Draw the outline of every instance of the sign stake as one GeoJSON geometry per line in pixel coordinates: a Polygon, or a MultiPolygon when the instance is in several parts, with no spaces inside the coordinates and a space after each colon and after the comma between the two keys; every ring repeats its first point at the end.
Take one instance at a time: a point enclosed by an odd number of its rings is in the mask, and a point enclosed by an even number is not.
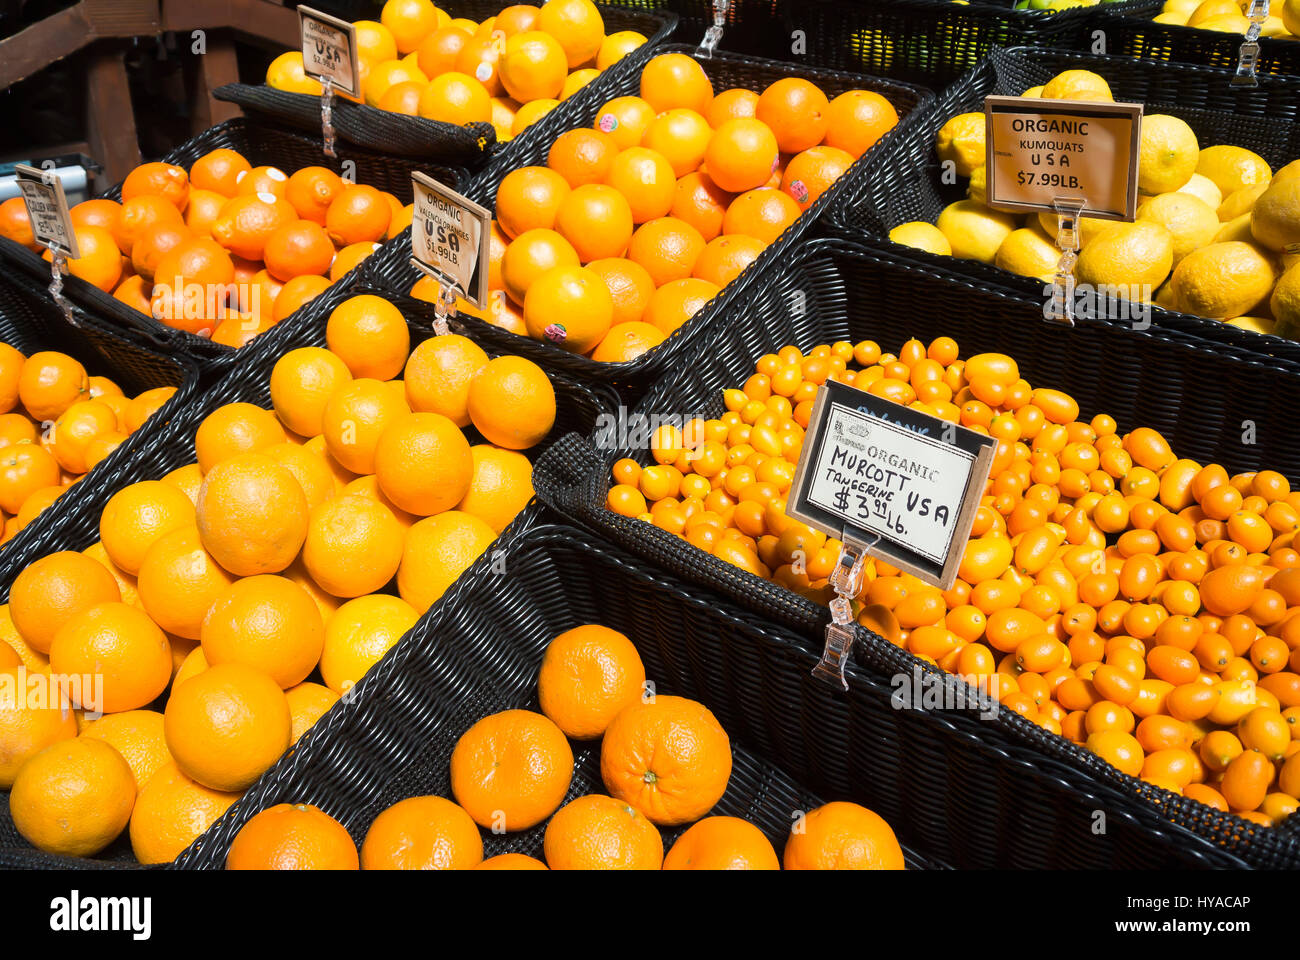
{"type": "Polygon", "coordinates": [[[866,560],[870,549],[880,542],[879,534],[862,541],[851,529],[846,528],[841,535],[843,544],[836,566],[829,579],[830,585],[837,595],[829,604],[833,622],[827,625],[825,645],[821,659],[812,672],[813,676],[832,684],[839,684],[843,690],[848,688],[845,672],[852,651],[854,639],[852,602],[862,591],[866,560]]]}
{"type": "Polygon", "coordinates": [[[713,23],[705,32],[696,53],[697,58],[711,59],[721,40],[726,19],[730,6],[730,0],[713,0],[713,23]]]}
{"type": "Polygon", "coordinates": [[[1081,198],[1057,198],[1054,203],[1058,219],[1057,246],[1062,252],[1056,268],[1052,291],[1052,316],[1073,326],[1074,320],[1075,279],[1074,272],[1080,246],[1080,221],[1085,204],[1081,198]]]}
{"type": "Polygon", "coordinates": [[[303,64],[305,74],[318,80],[322,86],[320,107],[322,128],[323,153],[336,160],[336,135],[333,123],[333,109],[335,92],[352,97],[360,96],[360,69],[355,25],[312,8],[300,5],[298,9],[301,36],[303,64]]]}
{"type": "Polygon", "coordinates": [[[1251,22],[1239,50],[1239,60],[1235,73],[1230,82],[1231,86],[1248,87],[1258,87],[1257,67],[1260,50],[1259,40],[1263,26],[1270,13],[1270,0],[1252,0],[1246,14],[1251,22]]]}
{"type": "Polygon", "coordinates": [[[48,290],[69,324],[76,325],[70,302],[63,295],[64,277],[68,271],[67,258],[78,259],[80,252],[65,193],[61,181],[53,169],[40,169],[21,163],[14,166],[17,182],[24,199],[35,238],[46,246],[51,255],[51,281],[48,290]]]}

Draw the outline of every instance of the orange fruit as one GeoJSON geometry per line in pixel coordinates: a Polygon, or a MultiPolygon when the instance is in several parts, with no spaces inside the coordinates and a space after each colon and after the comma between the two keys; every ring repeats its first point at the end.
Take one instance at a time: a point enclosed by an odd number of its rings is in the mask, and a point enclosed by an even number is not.
{"type": "Polygon", "coordinates": [[[900,870],[905,868],[903,854],[894,833],[887,823],[875,813],[857,804],[844,802],[832,802],[807,813],[787,841],[783,857],[784,868],[788,870],[832,869],[883,869],[900,870]]]}
{"type": "Polygon", "coordinates": [[[505,51],[505,37],[494,34],[480,37],[472,37],[461,49],[457,56],[454,69],[458,72],[473,77],[483,85],[490,97],[501,97],[504,93],[504,87],[500,78],[500,61],[505,51]]]}
{"type": "Polygon", "coordinates": [[[731,770],[730,740],[711,712],[697,701],[663,695],[630,703],[612,719],[603,736],[601,751],[601,775],[611,795],[637,806],[654,824],[671,825],[697,820],[715,805],[725,791],[731,770]]]}
{"type": "Polygon", "coordinates": [[[281,200],[285,200],[288,176],[278,167],[267,165],[253,167],[246,173],[240,174],[237,179],[236,196],[250,196],[260,194],[267,194],[281,200]]]}
{"type": "Polygon", "coordinates": [[[543,821],[558,809],[568,791],[573,769],[573,754],[561,728],[543,715],[525,710],[508,710],[481,719],[459,738],[450,759],[451,787],[457,801],[479,826],[500,831],[521,831],[543,821]]]}
{"type": "Polygon", "coordinates": [[[705,247],[705,240],[694,227],[684,221],[671,217],[662,217],[645,223],[639,227],[628,245],[628,258],[646,268],[656,287],[690,277],[705,247]]]}
{"type": "Polygon", "coordinates": [[[713,97],[712,83],[698,62],[686,54],[670,53],[652,57],[642,71],[640,82],[640,95],[651,107],[656,114],[677,108],[684,108],[693,110],[702,115],[707,113],[713,97]]]}
{"type": "Polygon", "coordinates": [[[752,118],[756,116],[759,95],[751,90],[740,88],[730,88],[716,95],[710,103],[705,116],[709,126],[716,129],[728,120],[740,118],[752,118]]]}
{"type": "Polygon", "coordinates": [[[469,43],[471,36],[457,27],[444,25],[434,30],[421,42],[416,51],[416,61],[419,68],[427,76],[432,78],[456,69],[456,61],[461,50],[469,43]]]}
{"type": "MultiPolygon", "coordinates": [[[[36,423],[24,414],[16,413],[0,414],[0,449],[22,443],[34,443],[38,440],[36,423]]],[[[17,390],[16,373],[15,369],[14,385],[11,393],[16,398],[17,390]]]]}
{"type": "Polygon", "coordinates": [[[421,95],[427,83],[416,80],[403,80],[390,85],[379,98],[376,105],[380,109],[408,116],[419,116],[419,107],[421,95]]]}
{"type": "Polygon", "coordinates": [[[0,451],[0,506],[9,514],[17,514],[28,499],[42,489],[59,484],[59,466],[55,457],[42,447],[33,443],[19,443],[0,451]]]}
{"type": "Polygon", "coordinates": [[[531,478],[532,466],[525,455],[486,444],[479,444],[471,447],[472,471],[469,488],[455,509],[481,518],[499,534],[528,505],[534,494],[531,478]]]}
{"type": "Polygon", "coordinates": [[[195,445],[198,465],[205,474],[219,463],[241,454],[257,452],[286,440],[284,429],[271,412],[251,403],[237,402],[221,406],[204,418],[196,430],[195,445]]]}
{"type": "Polygon", "coordinates": [[[176,394],[176,388],[169,386],[154,388],[138,395],[128,404],[125,427],[128,432],[133,432],[143,425],[151,416],[165,405],[176,394]]]}
{"type": "Polygon", "coordinates": [[[197,527],[187,527],[160,537],[146,552],[137,577],[137,587],[142,607],[155,622],[168,633],[195,640],[199,639],[203,619],[211,605],[234,579],[216,563],[201,544],[197,527]]]}
{"type": "Polygon", "coordinates": [[[376,593],[350,600],[340,606],[326,625],[324,646],[320,662],[321,675],[329,689],[340,695],[347,692],[414,626],[419,616],[413,607],[399,597],[376,593]]]}
{"type": "MultiPolygon", "coordinates": [[[[77,724],[70,704],[53,680],[46,677],[33,681],[34,668],[11,663],[0,668],[0,681],[10,690],[32,690],[33,697],[7,696],[0,702],[0,787],[8,791],[25,762],[52,744],[77,737],[77,724]],[[37,693],[47,694],[43,701],[37,701],[37,693]]],[[[1,642],[0,647],[12,649],[1,642]]]]}
{"type": "Polygon", "coordinates": [[[799,206],[787,193],[771,188],[759,188],[740,195],[729,206],[723,222],[722,232],[726,234],[748,236],[767,244],[773,243],[798,217],[801,211],[799,206]]]}
{"type": "MultiPolygon", "coordinates": [[[[8,413],[18,405],[22,366],[27,362],[23,353],[7,343],[0,343],[0,424],[7,425],[0,432],[0,446],[7,445],[26,435],[24,431],[15,432],[14,425],[19,423],[31,425],[29,419],[25,415],[8,413]]],[[[28,439],[35,439],[34,427],[28,439]]]]}
{"type": "Polygon", "coordinates": [[[355,870],[359,868],[358,852],[354,842],[342,825],[313,805],[285,803],[265,809],[250,819],[236,835],[229,848],[226,863],[227,870],[355,870]]]}
{"type": "Polygon", "coordinates": [[[595,347],[609,330],[613,315],[613,299],[601,276],[582,267],[560,266],[542,273],[530,287],[524,303],[524,315],[529,335],[535,339],[546,340],[574,353],[586,353],[595,347]]]}
{"type": "Polygon", "coordinates": [[[708,243],[697,261],[692,276],[722,288],[737,276],[760,255],[765,245],[760,241],[749,236],[723,234],[708,243]]]}
{"type": "Polygon", "coordinates": [[[510,96],[521,103],[544,99],[556,99],[560,93],[568,73],[567,57],[564,49],[556,38],[541,30],[528,30],[509,37],[506,42],[505,54],[500,63],[501,81],[510,96]]]}
{"type": "Polygon", "coordinates": [[[469,426],[468,399],[471,381],[488,361],[487,354],[474,342],[459,334],[445,334],[424,340],[411,352],[405,368],[404,383],[407,402],[413,412],[441,414],[459,427],[469,426]]]}
{"type": "Polygon", "coordinates": [[[120,713],[108,714],[88,724],[80,736],[106,742],[119,752],[131,768],[137,789],[141,790],[159,770],[173,763],[166,747],[163,714],[155,710],[131,710],[120,713]]]}
{"type": "Polygon", "coordinates": [[[641,145],[654,150],[667,158],[676,177],[682,177],[696,170],[703,160],[712,134],[711,128],[705,118],[694,110],[679,108],[666,111],[655,118],[647,128],[643,136],[641,145]]]}
{"type": "Polygon", "coordinates": [[[291,713],[291,744],[295,744],[306,732],[312,728],[339,699],[339,695],[318,683],[304,682],[284,691],[291,713]]]}
{"type": "Polygon", "coordinates": [[[234,263],[228,252],[214,240],[207,238],[192,238],[171,249],[159,262],[155,270],[155,282],[150,293],[151,300],[150,311],[153,317],[168,326],[198,334],[211,329],[234,312],[227,302],[234,279],[234,263]]]}
{"type": "Polygon", "coordinates": [[[329,398],[338,388],[353,378],[344,362],[334,352],[318,347],[302,347],[289,351],[277,360],[272,370],[269,383],[271,402],[276,414],[284,425],[297,435],[310,438],[321,435],[324,408],[329,398]]]}
{"type": "Polygon", "coordinates": [[[798,204],[801,210],[807,210],[855,161],[852,155],[838,148],[826,146],[815,146],[798,154],[790,160],[781,181],[780,189],[791,196],[798,204]]]}
{"type": "Polygon", "coordinates": [[[294,209],[299,217],[323,226],[331,203],[347,186],[339,175],[322,166],[307,166],[298,170],[289,177],[285,185],[284,198],[294,209]]]}
{"type": "Polygon", "coordinates": [[[73,206],[70,210],[70,218],[74,227],[95,226],[106,229],[115,234],[120,220],[122,207],[121,203],[105,198],[85,200],[73,206]]]}
{"type": "Polygon", "coordinates": [[[15,828],[30,844],[49,854],[89,857],[108,846],[127,827],[136,798],[136,788],[130,767],[116,750],[100,740],[78,738],[56,742],[29,759],[18,773],[9,796],[9,810],[15,828]]]}
{"type": "Polygon", "coordinates": [[[588,184],[604,183],[614,159],[621,148],[612,136],[595,129],[574,128],[560,135],[551,146],[547,156],[547,167],[561,175],[572,189],[588,184]]]}
{"type": "Polygon", "coordinates": [[[167,746],[181,771],[204,786],[225,792],[238,792],[248,787],[279,758],[290,745],[291,715],[282,689],[267,675],[243,664],[229,663],[209,667],[173,688],[163,715],[167,746]]]}
{"type": "Polygon", "coordinates": [[[229,663],[243,664],[265,674],[286,690],[303,681],[318,663],[324,640],[324,629],[317,606],[304,589],[283,576],[260,575],[237,580],[218,596],[205,616],[200,635],[206,661],[211,666],[229,663]]]}
{"type": "Polygon", "coordinates": [[[160,223],[147,228],[138,235],[134,244],[131,259],[132,266],[136,273],[148,280],[152,281],[157,264],[165,254],[191,237],[191,229],[184,224],[160,223]]]}
{"type": "Polygon", "coordinates": [[[18,530],[24,529],[42,512],[64,493],[67,488],[62,486],[47,486],[36,491],[26,498],[22,506],[14,518],[18,530]]]}
{"type": "Polygon", "coordinates": [[[135,167],[127,176],[121,186],[122,201],[126,202],[136,197],[149,195],[162,197],[181,211],[185,210],[190,188],[189,176],[183,168],[163,162],[148,162],[135,167]]]}
{"type": "Polygon", "coordinates": [[[606,36],[599,49],[596,56],[596,66],[598,71],[602,71],[612,66],[628,54],[644,45],[649,40],[645,35],[635,31],[628,30],[615,32],[606,36]]]}
{"type": "Polygon", "coordinates": [[[396,59],[399,53],[395,37],[388,27],[380,22],[367,19],[361,19],[354,22],[356,32],[358,58],[376,64],[396,59]]]}
{"type": "Polygon", "coordinates": [[[613,325],[590,356],[594,361],[610,363],[630,362],[662,343],[666,337],[665,333],[654,325],[641,321],[634,321],[613,325]]]}
{"type": "Polygon", "coordinates": [[[22,196],[14,196],[0,203],[0,236],[36,252],[44,248],[35,239],[25,201],[22,196]]]}
{"type": "Polygon", "coordinates": [[[600,738],[615,716],[626,706],[640,698],[645,682],[645,670],[635,645],[623,634],[596,623],[572,628],[556,636],[547,647],[539,672],[538,690],[541,709],[567,736],[581,741],[600,738]]]}
{"type": "Polygon", "coordinates": [[[898,123],[898,115],[892,104],[880,94],[864,90],[850,90],[832,99],[828,106],[826,114],[828,122],[824,141],[824,145],[844,150],[856,159],[860,157],[898,123]]]}
{"type": "Polygon", "coordinates": [[[175,469],[164,475],[159,481],[182,491],[193,504],[197,499],[198,493],[202,480],[202,471],[197,463],[193,463],[175,469]]]}
{"type": "Polygon", "coordinates": [[[504,7],[495,18],[494,29],[499,30],[508,38],[514,34],[537,29],[540,12],[537,6],[529,4],[518,4],[504,7]]]}
{"type": "Polygon", "coordinates": [[[313,509],[335,496],[339,485],[331,467],[322,455],[293,440],[266,448],[263,452],[290,472],[298,482],[307,499],[309,509],[313,509]]]}
{"type": "Polygon", "coordinates": [[[670,215],[693,226],[707,243],[721,233],[726,212],[735,196],[718,187],[707,174],[697,171],[677,180],[670,215]]]}
{"type": "Polygon", "coordinates": [[[770,842],[756,826],[740,818],[721,816],[705,817],[685,831],[677,840],[664,858],[663,870],[780,870],[780,862],[770,842]]]}
{"type": "Polygon", "coordinates": [[[345,468],[357,474],[374,473],[375,449],[385,428],[400,416],[409,412],[404,396],[388,384],[369,378],[358,378],[338,388],[325,404],[322,416],[322,429],[327,451],[345,468]]]}
{"type": "Polygon", "coordinates": [[[231,313],[217,325],[211,334],[211,341],[236,349],[242,348],[254,338],[274,325],[271,318],[259,314],[231,313]]]}
{"type": "Polygon", "coordinates": [[[201,237],[210,237],[211,226],[219,215],[221,208],[228,198],[214,191],[196,189],[192,191],[184,216],[184,222],[191,234],[201,237]]]}
{"type": "Polygon", "coordinates": [[[721,291],[719,286],[706,280],[693,277],[667,283],[656,290],[647,305],[644,320],[658,328],[666,335],[670,334],[688,320],[721,291]]]}
{"type": "Polygon", "coordinates": [[[387,808],[371,824],[361,848],[361,867],[367,870],[393,869],[404,870],[452,869],[471,869],[483,860],[482,840],[477,826],[464,809],[444,798],[436,796],[418,796],[405,799],[387,808]]]}
{"type": "Polygon", "coordinates": [[[329,271],[328,278],[331,283],[337,282],[357,267],[381,246],[378,242],[370,241],[363,241],[354,244],[350,244],[337,251],[329,271]]]}
{"type": "Polygon", "coordinates": [[[309,220],[299,220],[280,227],[267,237],[264,249],[264,260],[268,271],[273,277],[286,282],[297,276],[308,274],[325,275],[329,270],[335,255],[334,245],[323,227],[309,220]]]}
{"type": "Polygon", "coordinates": [[[111,406],[98,400],[82,400],[71,405],[57,420],[51,433],[54,456],[64,470],[73,474],[82,474],[91,469],[86,459],[89,446],[97,437],[117,431],[117,416],[111,406]]]}
{"type": "Polygon", "coordinates": [[[25,567],[14,580],[9,597],[9,612],[15,628],[26,643],[38,652],[48,653],[60,630],[80,613],[98,604],[121,601],[119,586],[107,569],[93,559],[72,551],[61,551],[49,554],[25,567]]]}
{"type": "Polygon", "coordinates": [[[491,121],[492,113],[491,96],[486,86],[473,76],[453,70],[434,77],[421,91],[419,103],[419,115],[426,118],[460,126],[471,123],[487,123],[491,121]]]}
{"type": "Polygon", "coordinates": [[[473,869],[492,870],[547,870],[548,868],[545,864],[535,858],[523,854],[513,853],[498,855],[487,859],[476,865],[473,869]]]}
{"type": "MultiPolygon", "coordinates": [[[[272,323],[277,323],[285,319],[329,288],[331,282],[328,278],[317,275],[303,275],[292,279],[285,283],[274,297],[273,305],[270,312],[272,323]]],[[[261,309],[266,313],[266,306],[261,309]]]]}
{"type": "Polygon", "coordinates": [[[418,516],[429,516],[454,507],[468,492],[473,466],[469,443],[457,425],[441,414],[412,412],[396,417],[385,429],[375,449],[375,474],[384,493],[402,510],[418,516]]]}
{"type": "Polygon", "coordinates": [[[735,194],[760,187],[768,182],[779,163],[779,149],[776,137],[768,126],[755,118],[738,118],[725,122],[715,130],[706,152],[705,161],[709,176],[722,189],[735,194]]]}
{"type": "Polygon", "coordinates": [[[666,215],[672,205],[676,184],[672,167],[663,155],[646,147],[631,147],[624,150],[615,157],[606,182],[623,194],[631,207],[633,221],[638,224],[666,215]]]}
{"type": "Polygon", "coordinates": [[[326,326],[326,339],[330,350],[346,364],[353,377],[389,380],[399,376],[408,359],[410,338],[405,318],[393,304],[376,295],[365,294],[352,297],[342,303],[331,313],[326,326]]]}
{"type": "Polygon", "coordinates": [[[99,527],[100,538],[107,555],[116,566],[132,576],[138,574],[145,555],[158,539],[176,530],[195,525],[194,506],[185,493],[178,488],[162,481],[142,481],[123,487],[108,500],[101,513],[99,527]]]}
{"type": "Polygon", "coordinates": [[[495,531],[484,521],[470,514],[452,510],[418,521],[407,532],[397,579],[399,594],[420,614],[426,612],[495,539],[495,531]]]}
{"type": "Polygon", "coordinates": [[[216,148],[194,162],[189,172],[190,183],[193,190],[211,191],[230,198],[236,194],[241,176],[248,173],[252,168],[248,160],[236,151],[228,148],[216,148]]]}
{"type": "Polygon", "coordinates": [[[279,572],[291,564],[305,540],[308,524],[308,509],[306,497],[297,481],[289,471],[264,454],[248,453],[222,461],[206,473],[196,509],[197,522],[203,546],[222,567],[239,577],[279,572]]]}
{"type": "Polygon", "coordinates": [[[397,572],[402,556],[404,530],[390,509],[376,500],[364,496],[344,495],[327,501],[311,512],[302,554],[304,566],[316,584],[335,597],[352,598],[377,591],[390,581],[397,572]]]}
{"type": "MultiPolygon", "coordinates": [[[[106,228],[87,226],[74,229],[80,257],[67,259],[68,272],[105,292],[112,292],[122,275],[123,262],[113,236],[106,228]]],[[[53,256],[47,249],[42,258],[50,262],[53,256]]]]}
{"type": "Polygon", "coordinates": [[[211,237],[229,252],[249,260],[262,260],[267,239],[278,229],[298,219],[297,211],[287,201],[268,192],[240,193],[225,203],[210,229],[211,237]]]}
{"type": "Polygon", "coordinates": [[[113,226],[108,227],[121,253],[129,257],[132,253],[135,240],[146,228],[162,223],[178,226],[185,224],[180,210],[162,196],[146,195],[122,202],[118,216],[113,226]]]}
{"type": "Polygon", "coordinates": [[[662,839],[654,824],[640,811],[628,803],[605,795],[591,794],[573,800],[556,812],[547,825],[544,838],[545,857],[551,870],[637,869],[642,870],[659,870],[663,863],[662,839]]]}
{"type": "Polygon", "coordinates": [[[585,265],[587,269],[601,276],[609,290],[614,303],[612,327],[642,319],[648,304],[655,291],[655,282],[644,266],[632,260],[619,257],[592,260],[585,265]]]}
{"type": "Polygon", "coordinates": [[[512,171],[502,178],[496,194],[496,215],[499,226],[509,238],[514,238],[528,230],[536,228],[553,228],[557,212],[570,191],[569,185],[561,174],[545,167],[527,166],[512,171]]]}
{"type": "Polygon", "coordinates": [[[593,260],[622,256],[633,233],[633,211],[625,196],[612,186],[600,184],[587,184],[568,191],[559,203],[554,221],[554,229],[572,245],[582,264],[593,260]]]}
{"type": "Polygon", "coordinates": [[[623,96],[607,101],[600,109],[593,124],[594,129],[610,136],[620,150],[640,145],[645,132],[656,115],[656,111],[641,97],[623,96]]]}
{"type": "Polygon", "coordinates": [[[65,622],[55,636],[49,652],[52,672],[70,678],[95,677],[94,684],[74,684],[68,695],[78,707],[112,713],[140,709],[160,696],[172,678],[171,650],[166,636],[143,611],[119,601],[98,603],[83,609],[65,622]]]}
{"type": "Polygon", "coordinates": [[[380,191],[368,185],[346,184],[330,203],[326,212],[325,227],[331,240],[339,247],[365,241],[379,241],[384,237],[392,217],[392,209],[380,191]]]}
{"type": "Polygon", "coordinates": [[[599,10],[591,0],[551,0],[542,6],[537,21],[536,28],[549,34],[557,40],[563,49],[569,69],[575,69],[596,57],[605,38],[604,22],[599,10]]]}
{"type": "Polygon", "coordinates": [[[527,231],[516,238],[508,245],[502,257],[501,275],[503,287],[511,300],[522,307],[529,288],[542,273],[559,266],[579,266],[579,256],[571,243],[554,230],[539,228],[527,231]]]}
{"type": "Polygon", "coordinates": [[[514,450],[525,450],[535,445],[549,433],[555,419],[555,398],[554,389],[545,373],[533,362],[517,356],[503,356],[492,360],[482,368],[471,383],[468,405],[468,411],[474,426],[492,444],[514,450]]]}
{"type": "Polygon", "coordinates": [[[797,153],[821,143],[827,132],[829,101],[820,88],[806,79],[795,77],[784,77],[770,84],[759,97],[755,118],[766,124],[776,136],[780,151],[784,153],[797,153]]]}
{"type": "Polygon", "coordinates": [[[190,779],[169,759],[153,776],[140,785],[130,822],[130,837],[134,854],[140,863],[148,864],[172,862],[238,799],[238,794],[212,790],[190,779]]]}

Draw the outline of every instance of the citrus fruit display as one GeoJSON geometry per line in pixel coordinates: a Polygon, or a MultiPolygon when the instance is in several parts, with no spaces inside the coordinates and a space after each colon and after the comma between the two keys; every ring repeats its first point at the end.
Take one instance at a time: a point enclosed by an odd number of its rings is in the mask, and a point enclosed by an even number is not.
{"type": "MultiPolygon", "coordinates": [[[[538,677],[538,692],[545,712],[511,708],[479,719],[460,735],[448,759],[451,796],[413,795],[382,810],[372,821],[359,848],[363,870],[469,869],[568,870],[721,870],[904,869],[904,855],[890,826],[875,813],[855,803],[834,802],[796,813],[781,858],[767,835],[746,818],[709,814],[726,790],[733,764],[730,740],[712,713],[698,701],[650,692],[637,648],[626,635],[599,624],[583,624],[556,635],[546,647],[538,677]],[[575,758],[568,737],[600,741],[599,774],[607,793],[574,793],[575,758]],[[484,838],[520,837],[534,826],[542,833],[519,841],[515,849],[485,858],[484,838]]],[[[274,869],[346,868],[354,853],[340,826],[309,805],[282,805],[258,813],[243,826],[230,847],[226,868],[254,865],[274,869]],[[279,851],[305,851],[296,859],[279,851]]]]}
{"type": "Polygon", "coordinates": [[[1097,411],[1089,420],[1069,393],[1025,382],[1011,356],[989,352],[962,358],[957,341],[943,336],[927,345],[913,338],[891,354],[874,342],[820,344],[805,352],[792,345],[761,357],[747,382],[723,391],[725,414],[658,429],[649,466],[627,458],[614,463],[607,509],[651,524],[739,568],[825,605],[834,595],[828,583],[842,544],[786,515],[786,501],[818,387],[831,379],[996,438],[992,467],[953,586],[943,591],[879,559],[867,560],[862,590],[853,602],[858,622],[917,656],[995,695],[1005,708],[1092,751],[1125,774],[1265,825],[1277,823],[1295,809],[1300,745],[1300,554],[1293,543],[1300,528],[1300,494],[1276,471],[1230,474],[1222,465],[1180,458],[1158,432],[1145,426],[1120,434],[1111,415],[1097,411]]]}
{"type": "MultiPolygon", "coordinates": [[[[133,169],[122,184],[120,202],[103,198],[76,203],[69,212],[82,256],[67,261],[69,272],[164,325],[237,349],[337,282],[410,222],[412,206],[372,186],[348,180],[320,164],[287,171],[268,165],[255,166],[237,150],[223,147],[206,152],[186,169],[166,162],[147,162],[133,169]]],[[[0,235],[43,252],[33,238],[22,198],[13,198],[0,208],[0,235]]]]}
{"type": "MultiPolygon", "coordinates": [[[[495,325],[603,363],[630,362],[660,344],[738,276],[899,120],[895,107],[880,93],[854,88],[831,98],[810,80],[787,76],[756,92],[740,88],[717,90],[699,62],[685,53],[666,53],[651,58],[641,73],[639,95],[617,97],[600,107],[591,128],[575,128],[560,135],[549,150],[546,164],[513,169],[501,179],[494,198],[489,306],[480,312],[461,299],[456,308],[495,325]]],[[[414,297],[437,300],[438,284],[424,277],[410,290],[414,297]]]]}
{"type": "MultiPolygon", "coordinates": [[[[269,403],[232,402],[213,406],[193,433],[195,460],[160,477],[119,486],[98,511],[98,541],[84,552],[52,551],[19,571],[0,611],[0,671],[30,673],[55,688],[41,707],[0,706],[0,784],[15,784],[10,806],[23,837],[47,852],[94,853],[127,829],[136,857],[145,863],[173,859],[364,677],[532,500],[530,449],[549,432],[557,416],[555,388],[539,367],[519,357],[489,356],[470,339],[453,333],[414,339],[400,310],[379,296],[360,294],[341,300],[324,323],[324,346],[293,347],[267,366],[269,403]],[[98,769],[126,769],[131,791],[92,792],[67,810],[39,786],[75,775],[99,791],[111,782],[98,769]],[[50,834],[49,817],[75,821],[66,841],[50,834]],[[78,811],[99,805],[111,819],[76,822],[78,811]],[[62,747],[69,740],[95,742],[93,755],[62,747]],[[40,775],[25,772],[54,751],[40,775]],[[136,796],[142,805],[139,822],[130,816],[136,796]]],[[[291,813],[274,820],[308,829],[311,850],[269,848],[263,839],[232,851],[233,864],[281,866],[300,854],[335,865],[340,852],[319,817],[291,813]]]]}
{"type": "MultiPolygon", "coordinates": [[[[1300,160],[1275,170],[1257,152],[1231,143],[1203,143],[1183,118],[1149,111],[1142,118],[1138,173],[1138,205],[1135,223],[1083,217],[1079,234],[1080,249],[1074,273],[1079,283],[1121,298],[1225,322],[1241,329],[1290,337],[1300,336],[1300,272],[1295,272],[1292,246],[1300,237],[1300,160]]],[[[936,135],[938,160],[968,183],[967,198],[947,205],[933,226],[917,221],[897,225],[889,235],[895,242],[937,254],[981,261],[1015,274],[1052,283],[1061,255],[1056,243],[1057,217],[1048,213],[1015,215],[986,206],[985,120],[983,112],[950,116],[936,135]]],[[[1042,86],[1025,91],[1025,97],[1106,102],[1115,99],[1105,77],[1093,71],[1076,69],[1061,72],[1042,86]]]]}
{"type": "MultiPolygon", "coordinates": [[[[1177,26],[1244,36],[1252,24],[1248,15],[1251,4],[1248,0],[1167,0],[1152,18],[1155,23],[1171,26],[1177,26]]],[[[1260,37],[1288,40],[1300,37],[1300,4],[1293,0],[1272,3],[1260,27],[1260,37]]]]}
{"type": "Polygon", "coordinates": [[[82,362],[60,351],[38,351],[27,356],[7,343],[0,343],[0,521],[3,525],[0,546],[6,544],[67,490],[109,455],[177,392],[175,386],[156,387],[129,398],[112,378],[89,374],[82,362]]]}
{"type": "MultiPolygon", "coordinates": [[[[550,0],[542,4],[509,4],[481,21],[453,16],[429,0],[386,0],[377,20],[357,20],[362,103],[382,110],[459,125],[490,122],[499,142],[510,140],[621,59],[647,42],[647,36],[632,30],[608,32],[600,9],[590,0],[550,0]]],[[[301,50],[282,53],[267,67],[266,84],[291,93],[321,94],[320,82],[304,74],[301,50]]]]}

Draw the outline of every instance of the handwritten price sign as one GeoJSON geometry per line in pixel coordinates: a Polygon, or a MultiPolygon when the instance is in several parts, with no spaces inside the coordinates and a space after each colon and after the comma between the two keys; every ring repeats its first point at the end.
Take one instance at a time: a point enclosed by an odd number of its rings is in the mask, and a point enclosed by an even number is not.
{"type": "Polygon", "coordinates": [[[360,78],[355,25],[306,6],[298,6],[300,24],[304,73],[318,79],[329,79],[335,89],[348,96],[356,97],[360,95],[360,78]]]}
{"type": "Polygon", "coordinates": [[[489,211],[422,173],[416,172],[413,176],[414,207],[412,225],[412,255],[419,261],[456,286],[463,297],[479,309],[486,308],[491,215],[489,211]]]}

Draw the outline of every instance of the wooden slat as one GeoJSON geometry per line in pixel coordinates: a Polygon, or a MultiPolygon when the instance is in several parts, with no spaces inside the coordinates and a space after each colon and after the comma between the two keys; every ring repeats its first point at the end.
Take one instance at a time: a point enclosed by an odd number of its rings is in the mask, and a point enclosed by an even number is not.
{"type": "Polygon", "coordinates": [[[15,34],[0,41],[0,88],[5,88],[31,75],[52,63],[76,52],[95,40],[107,37],[126,37],[156,34],[159,30],[160,14],[157,0],[81,0],[79,4],[53,14],[15,34]]]}
{"type": "Polygon", "coordinates": [[[296,7],[287,7],[270,0],[161,0],[161,22],[164,30],[186,32],[196,29],[210,29],[227,28],[289,47],[297,47],[301,41],[296,7]]]}
{"type": "Polygon", "coordinates": [[[241,115],[238,105],[213,98],[210,92],[225,84],[238,81],[239,75],[237,57],[234,42],[229,39],[208,40],[206,54],[197,58],[198,62],[192,82],[191,104],[192,130],[196,135],[217,124],[241,115]]]}
{"type": "Polygon", "coordinates": [[[112,183],[120,182],[141,160],[136,126],[123,52],[117,51],[92,55],[89,59],[86,77],[87,89],[87,138],[91,146],[90,154],[103,165],[105,181],[112,183]]]}

